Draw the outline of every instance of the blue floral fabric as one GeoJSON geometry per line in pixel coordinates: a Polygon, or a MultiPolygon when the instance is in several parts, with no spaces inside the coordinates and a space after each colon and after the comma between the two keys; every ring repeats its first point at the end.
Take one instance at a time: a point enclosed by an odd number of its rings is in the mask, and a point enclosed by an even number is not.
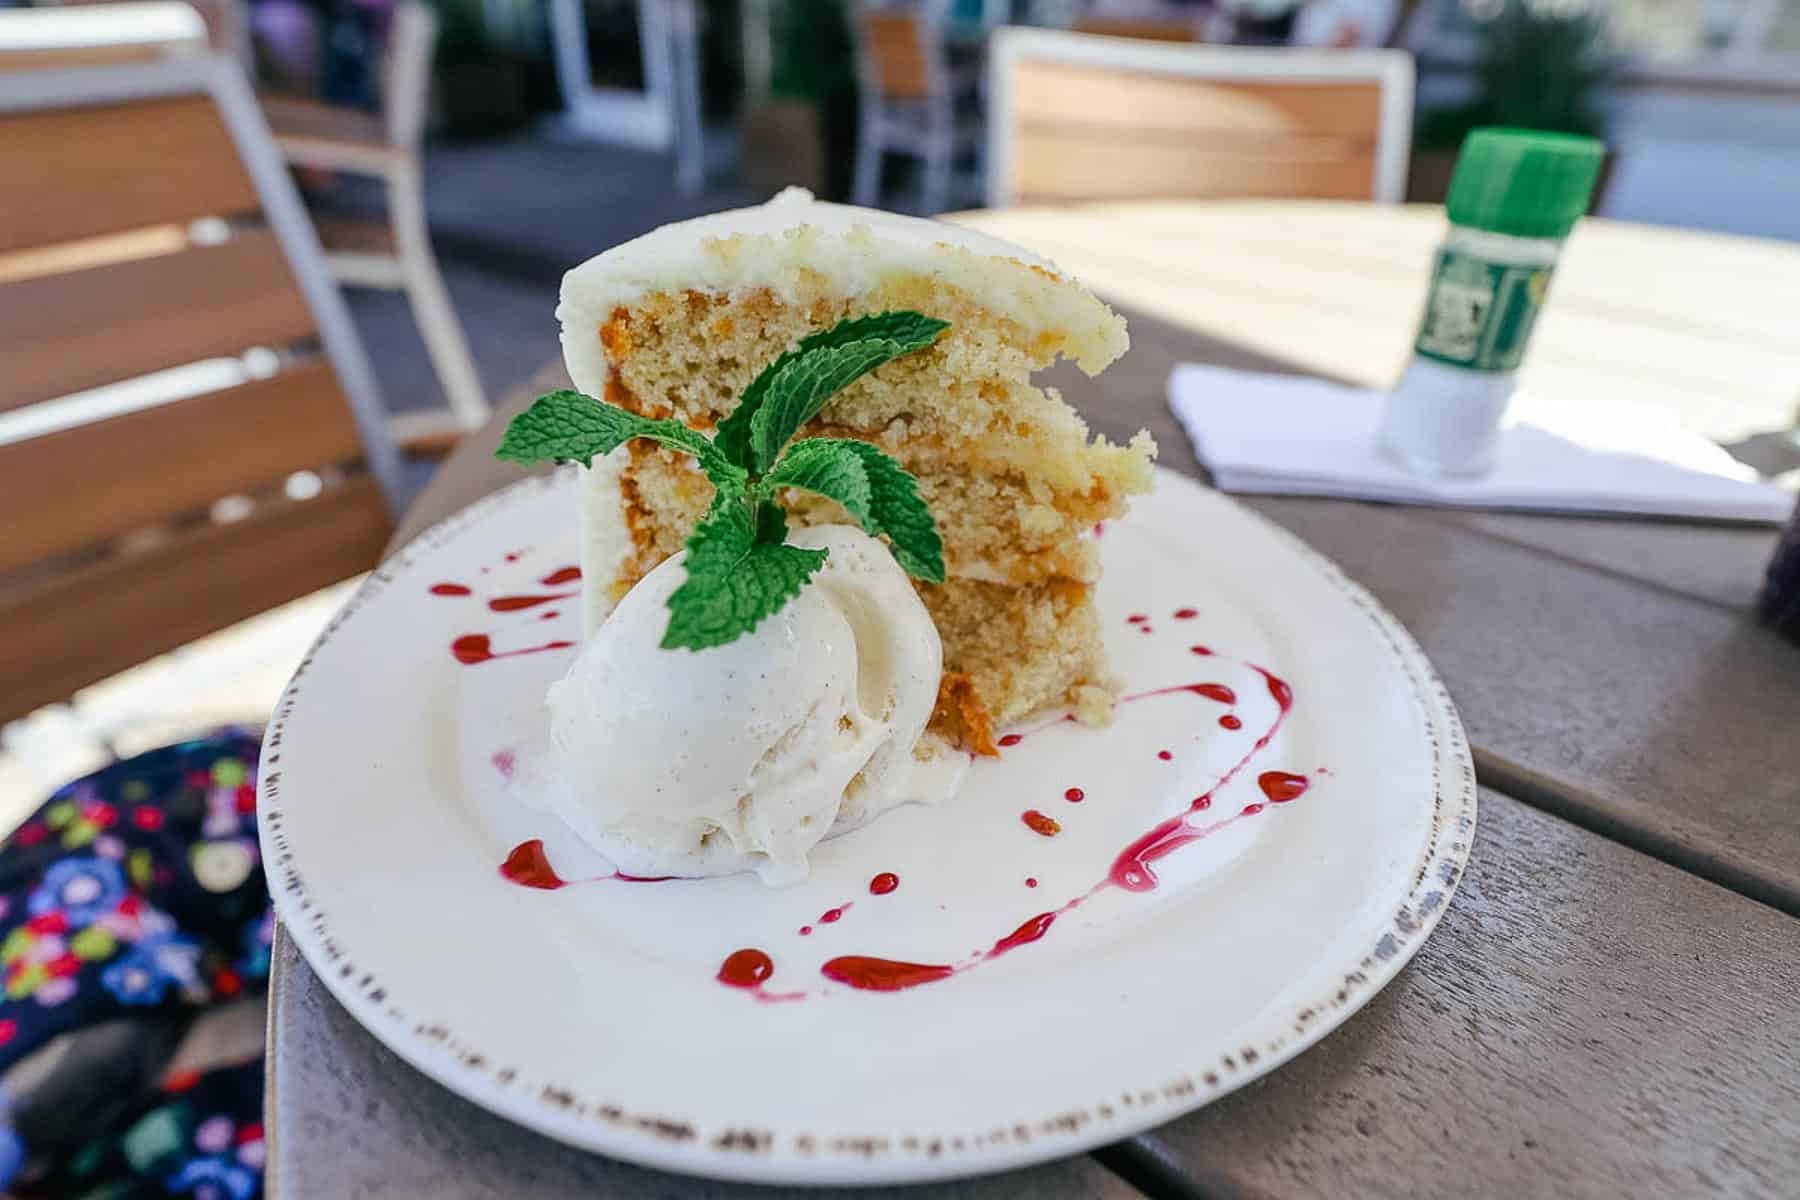
{"type": "MultiPolygon", "coordinates": [[[[58,1038],[119,1018],[166,1027],[267,981],[274,924],[257,842],[254,785],[260,734],[234,729],[123,760],[61,789],[0,845],[0,1076],[58,1038]]],[[[261,1059],[202,1080],[187,1079],[145,1088],[142,1097],[108,1097],[116,1128],[77,1131],[86,1140],[77,1153],[66,1139],[47,1149],[10,1116],[30,1107],[31,1096],[0,1096],[0,1189],[14,1196],[148,1197],[190,1196],[208,1200],[248,1200],[261,1190],[261,1059]]]]}

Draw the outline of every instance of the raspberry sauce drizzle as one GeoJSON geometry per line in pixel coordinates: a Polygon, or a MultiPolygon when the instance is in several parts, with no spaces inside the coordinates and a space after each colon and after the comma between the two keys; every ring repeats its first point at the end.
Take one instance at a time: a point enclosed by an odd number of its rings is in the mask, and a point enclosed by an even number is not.
{"type": "Polygon", "coordinates": [[[566,591],[546,594],[522,594],[501,596],[490,599],[486,606],[493,612],[510,612],[523,610],[574,597],[576,592],[566,591]]]}
{"type": "Polygon", "coordinates": [[[894,872],[882,872],[872,878],[869,885],[870,894],[883,895],[891,893],[899,887],[899,877],[894,872]]]}
{"type": "Polygon", "coordinates": [[[509,881],[522,886],[544,890],[556,890],[575,884],[608,881],[631,883],[657,883],[678,880],[679,876],[638,876],[616,871],[608,875],[594,876],[585,879],[567,880],[558,875],[550,863],[542,839],[530,839],[514,847],[499,868],[500,874],[509,881]]]}
{"type": "MultiPolygon", "coordinates": [[[[1214,796],[1244,770],[1273,740],[1293,707],[1293,691],[1285,681],[1255,664],[1247,664],[1261,676],[1278,709],[1275,719],[1249,750],[1203,794],[1191,801],[1187,811],[1160,823],[1120,851],[1106,877],[1059,908],[1042,912],[1028,919],[988,949],[956,964],[921,964],[864,956],[842,956],[826,961],[820,972],[828,979],[859,990],[898,991],[934,983],[1044,938],[1059,917],[1112,886],[1129,892],[1148,892],[1159,884],[1151,864],[1183,847],[1264,810],[1264,804],[1249,804],[1233,816],[1197,826],[1190,823],[1190,814],[1211,808],[1214,796]]],[[[1259,784],[1273,803],[1286,803],[1304,793],[1309,783],[1304,776],[1272,771],[1259,776],[1259,784]]],[[[1189,686],[1146,692],[1129,700],[1195,690],[1189,686]]]]}
{"type": "Polygon", "coordinates": [[[766,983],[774,973],[773,961],[767,953],[757,948],[744,948],[730,954],[719,967],[716,977],[720,983],[749,993],[762,1003],[776,1003],[802,999],[806,995],[802,992],[774,993],[767,990],[766,983]]]}
{"type": "Polygon", "coordinates": [[[490,636],[483,634],[468,634],[455,638],[450,647],[453,657],[461,664],[471,666],[499,659],[523,656],[536,653],[574,648],[574,642],[563,640],[507,651],[496,651],[492,649],[490,636]]]}
{"type": "Polygon", "coordinates": [[[432,585],[428,590],[430,594],[438,596],[466,596],[471,594],[471,589],[464,585],[451,582],[442,582],[432,585]]]}
{"type": "Polygon", "coordinates": [[[957,973],[958,968],[950,965],[913,963],[866,956],[849,955],[836,957],[823,964],[820,973],[827,978],[858,990],[883,991],[898,991],[941,980],[957,973]]]}
{"type": "Polygon", "coordinates": [[[539,582],[544,586],[551,587],[563,586],[577,581],[582,578],[581,568],[571,565],[559,569],[541,578],[539,582]]]}

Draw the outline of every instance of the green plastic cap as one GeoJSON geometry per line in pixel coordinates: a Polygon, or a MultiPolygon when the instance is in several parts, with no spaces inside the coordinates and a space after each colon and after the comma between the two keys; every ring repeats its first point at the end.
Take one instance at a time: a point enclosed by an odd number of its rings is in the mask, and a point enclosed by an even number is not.
{"type": "Polygon", "coordinates": [[[1586,136],[1492,127],[1472,129],[1461,146],[1445,206],[1453,224],[1519,237],[1564,238],[1587,209],[1605,152],[1604,142],[1586,136]]]}

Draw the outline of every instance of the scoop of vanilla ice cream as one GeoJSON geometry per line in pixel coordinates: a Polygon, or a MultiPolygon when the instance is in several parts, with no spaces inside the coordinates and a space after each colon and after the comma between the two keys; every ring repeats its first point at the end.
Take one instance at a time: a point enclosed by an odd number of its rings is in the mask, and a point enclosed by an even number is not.
{"type": "Polygon", "coordinates": [[[669,595],[686,580],[682,554],[663,563],[635,586],[584,644],[567,675],[548,690],[554,774],[544,800],[577,834],[628,874],[698,876],[752,869],[772,885],[806,877],[809,851],[828,834],[844,832],[903,802],[933,802],[955,791],[967,759],[926,731],[942,673],[941,643],[927,612],[886,546],[851,526],[820,526],[797,532],[792,544],[829,550],[829,560],[797,597],[747,635],[704,651],[661,649],[669,595]]]}

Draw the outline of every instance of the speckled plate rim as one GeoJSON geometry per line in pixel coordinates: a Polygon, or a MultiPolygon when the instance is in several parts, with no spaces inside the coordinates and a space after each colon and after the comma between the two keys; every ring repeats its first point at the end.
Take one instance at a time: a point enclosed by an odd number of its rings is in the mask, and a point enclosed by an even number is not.
{"type": "Polygon", "coordinates": [[[1368,620],[1394,656],[1426,717],[1435,786],[1429,828],[1406,894],[1335,988],[1246,1029],[1242,1052],[1202,1062],[1178,1063],[1137,1090],[1097,1098],[1085,1113],[1061,1112],[966,1137],[895,1137],[881,1131],[804,1139],[777,1156],[753,1113],[734,1125],[703,1129],[678,1114],[636,1114],[611,1101],[581,1102],[526,1085],[520,1076],[444,1030],[419,1025],[369,970],[348,961],[330,933],[331,917],[307,888],[283,830],[290,799],[281,789],[284,734],[319,650],[373,597],[408,573],[418,557],[486,522],[493,514],[562,482],[556,474],[527,477],[474,502],[424,531],[377,568],[321,631],[285,688],[265,736],[257,793],[261,844],[278,918],[327,989],[370,1033],[416,1069],[465,1099],[570,1145],[672,1172],[761,1184],[864,1185],[923,1182],[1001,1172],[1083,1152],[1174,1120],[1265,1075],[1323,1038],[1361,1008],[1406,965],[1441,919],[1468,863],[1477,817],[1477,786],[1466,734],[1447,690],[1414,638],[1370,593],[1296,535],[1186,476],[1158,467],[1157,488],[1206,492],[1227,503],[1341,594],[1368,620]]]}

